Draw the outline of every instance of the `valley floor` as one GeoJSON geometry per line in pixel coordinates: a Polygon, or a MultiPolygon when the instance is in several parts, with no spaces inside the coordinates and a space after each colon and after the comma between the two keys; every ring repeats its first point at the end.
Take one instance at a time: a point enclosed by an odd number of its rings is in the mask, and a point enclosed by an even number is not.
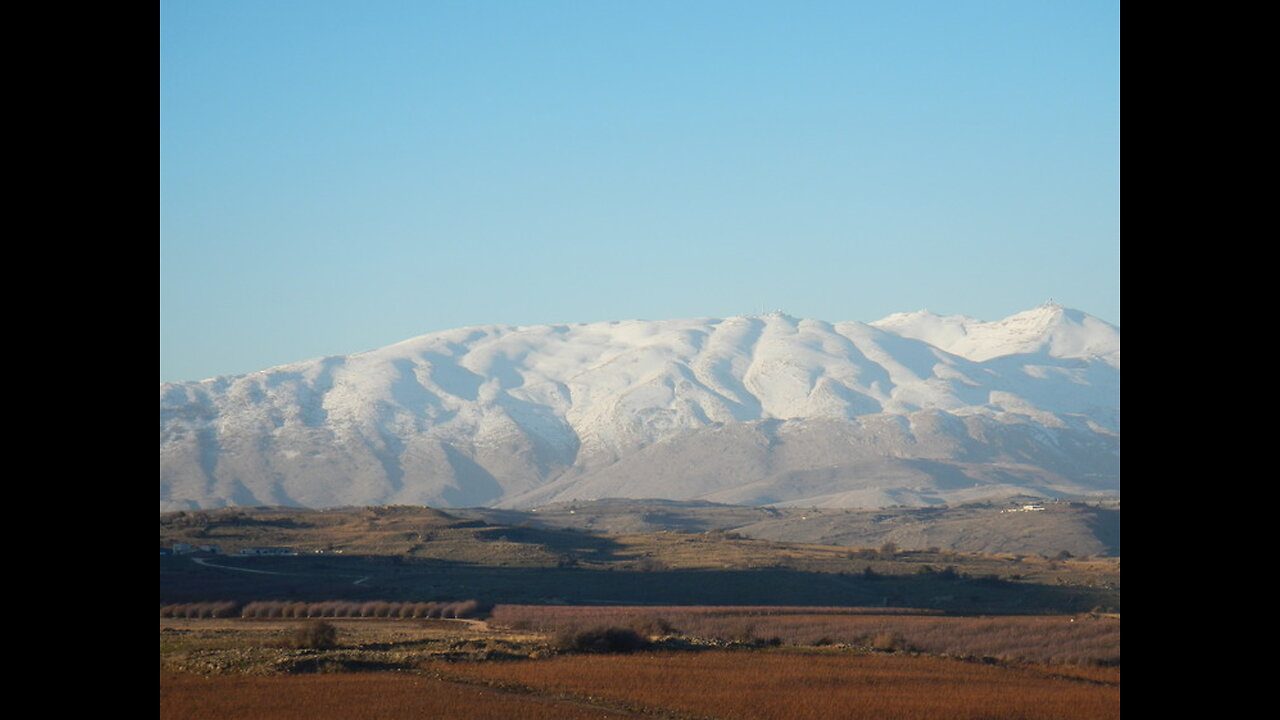
{"type": "Polygon", "coordinates": [[[439,661],[408,672],[343,673],[284,676],[203,676],[161,673],[160,720],[249,717],[265,720],[388,720],[430,718],[655,718],[719,720],[799,720],[911,718],[915,720],[955,720],[978,717],[1035,720],[1102,720],[1120,717],[1119,670],[1106,679],[1072,677],[1049,668],[994,666],[924,657],[817,654],[760,650],[646,654],[604,657],[566,656],[526,661],[452,663],[439,661]]]}
{"type": "Polygon", "coordinates": [[[279,641],[308,620],[161,619],[160,720],[244,717],[268,720],[443,718],[669,718],[673,720],[795,720],[839,718],[1086,720],[1120,717],[1119,619],[1106,617],[962,618],[884,616],[841,609],[649,608],[664,615],[632,616],[631,625],[661,626],[669,635],[651,637],[650,650],[610,654],[568,651],[556,645],[557,627],[585,627],[603,621],[622,622],[634,609],[501,607],[489,623],[440,620],[334,619],[338,642],[328,649],[285,649],[279,641]],[[1010,649],[1037,635],[1041,645],[1066,647],[1079,637],[1102,637],[1114,644],[1115,662],[1039,662],[921,651],[910,646],[924,644],[944,624],[955,635],[1002,636],[1010,649]],[[865,643],[761,639],[818,617],[833,619],[859,632],[865,643]],[[697,633],[737,634],[737,639],[701,636],[697,633]],[[875,633],[877,622],[902,631],[875,633]],[[694,629],[684,633],[671,626],[673,620],[694,629]],[[890,635],[898,646],[879,643],[890,635]]]}

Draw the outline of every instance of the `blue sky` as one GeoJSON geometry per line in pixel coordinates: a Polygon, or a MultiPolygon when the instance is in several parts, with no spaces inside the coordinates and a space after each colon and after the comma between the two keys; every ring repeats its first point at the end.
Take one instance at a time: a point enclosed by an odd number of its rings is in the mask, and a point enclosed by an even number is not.
{"type": "Polygon", "coordinates": [[[160,4],[160,380],[235,374],[317,356],[353,353],[452,327],[744,315],[767,309],[833,321],[866,320],[921,308],[994,320],[1053,299],[1119,325],[1119,2],[879,1],[452,0],[392,1],[187,0],[160,4]]]}

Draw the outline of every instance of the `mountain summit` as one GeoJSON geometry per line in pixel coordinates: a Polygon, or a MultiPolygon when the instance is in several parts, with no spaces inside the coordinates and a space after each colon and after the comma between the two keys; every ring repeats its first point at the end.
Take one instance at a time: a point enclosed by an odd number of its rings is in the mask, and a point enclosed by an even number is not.
{"type": "Polygon", "coordinates": [[[610,497],[693,499],[745,504],[857,506],[918,505],[1023,495],[1064,496],[1119,491],[1120,329],[1079,311],[1049,304],[993,322],[919,311],[868,323],[799,319],[780,313],[719,319],[636,321],[522,327],[484,326],[433,333],[365,353],[316,359],[231,377],[161,385],[161,510],[266,504],[316,507],[396,503],[460,506],[526,507],[553,501],[610,497]]]}
{"type": "Polygon", "coordinates": [[[995,322],[986,322],[962,316],[941,317],[928,311],[895,314],[871,324],[896,334],[922,340],[950,353],[979,362],[1000,356],[1046,352],[1056,358],[1100,359],[1119,369],[1120,336],[1118,328],[1082,312],[1066,308],[1051,302],[995,322]]]}

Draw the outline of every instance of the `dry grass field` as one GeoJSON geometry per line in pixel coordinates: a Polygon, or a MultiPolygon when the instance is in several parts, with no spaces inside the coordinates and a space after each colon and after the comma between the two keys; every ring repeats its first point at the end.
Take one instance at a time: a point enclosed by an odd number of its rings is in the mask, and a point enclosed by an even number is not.
{"type": "Polygon", "coordinates": [[[1077,678],[1037,666],[996,666],[925,657],[823,654],[773,651],[712,651],[700,653],[653,653],[611,656],[566,655],[534,660],[495,662],[426,661],[415,671],[272,676],[160,674],[160,720],[250,718],[290,720],[437,718],[594,718],[633,717],[723,720],[826,720],[830,718],[938,720],[1016,719],[1023,720],[1112,720],[1120,716],[1119,671],[1113,669],[1111,678],[1077,678]]]}
{"type": "Polygon", "coordinates": [[[561,656],[535,661],[444,665],[436,662],[425,666],[444,677],[475,678],[532,693],[600,698],[632,710],[747,720],[801,720],[910,718],[914,720],[945,720],[995,718],[1098,720],[1119,717],[1119,672],[1111,684],[1052,675],[1041,668],[996,666],[917,656],[828,654],[775,651],[713,651],[701,653],[663,653],[599,657],[561,656]]]}
{"type": "Polygon", "coordinates": [[[336,643],[322,648],[297,647],[286,642],[310,620],[287,618],[160,618],[160,719],[241,718],[328,720],[370,718],[666,718],[685,720],[852,718],[1087,720],[1119,717],[1119,620],[1102,617],[963,618],[904,611],[889,614],[850,608],[619,608],[498,606],[489,621],[399,618],[326,618],[336,632],[336,643]],[[653,641],[641,652],[607,654],[567,651],[554,640],[558,629],[607,625],[640,627],[653,641]],[[1072,659],[1070,647],[1098,635],[1115,658],[1072,659]],[[819,630],[829,636],[816,643],[804,639],[819,630]]]}
{"type": "Polygon", "coordinates": [[[709,641],[760,645],[908,651],[956,658],[1094,666],[1118,666],[1120,662],[1120,618],[1092,615],[1059,616],[952,617],[904,608],[892,613],[879,608],[703,607],[583,607],[500,605],[494,608],[491,624],[552,633],[575,627],[606,626],[630,626],[651,634],[669,634],[709,641]]]}
{"type": "Polygon", "coordinates": [[[220,676],[210,677],[182,674],[160,674],[160,720],[232,720],[240,718],[263,720],[422,720],[426,718],[484,720],[581,720],[632,716],[627,713],[615,713],[572,701],[511,692],[443,680],[420,673],[378,672],[283,676],[220,676]]]}

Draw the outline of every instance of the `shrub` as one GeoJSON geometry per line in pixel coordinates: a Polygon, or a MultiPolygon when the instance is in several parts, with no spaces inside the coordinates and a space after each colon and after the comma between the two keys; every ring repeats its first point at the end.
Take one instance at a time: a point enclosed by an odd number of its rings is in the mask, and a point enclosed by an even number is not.
{"type": "Polygon", "coordinates": [[[869,645],[872,649],[886,652],[905,651],[911,649],[906,640],[900,634],[890,631],[883,631],[873,636],[869,641],[869,645]]]}
{"type": "Polygon", "coordinates": [[[746,644],[756,644],[761,639],[757,636],[755,623],[746,623],[738,626],[735,630],[730,633],[730,639],[735,642],[746,644]]]}
{"type": "Polygon", "coordinates": [[[224,601],[220,602],[212,603],[210,610],[210,616],[216,618],[222,618],[233,617],[238,614],[241,607],[239,603],[232,601],[224,601]]]}
{"type": "Polygon", "coordinates": [[[676,634],[680,631],[673,624],[664,617],[650,615],[633,618],[630,623],[631,628],[640,634],[648,636],[664,636],[676,634]]]}
{"type": "Polygon", "coordinates": [[[570,629],[562,630],[553,637],[552,644],[557,650],[578,652],[601,653],[624,653],[639,650],[647,645],[647,641],[633,629],[619,627],[597,627],[586,629],[570,629]]]}
{"type": "Polygon", "coordinates": [[[239,603],[232,601],[222,601],[218,602],[204,602],[180,603],[160,606],[160,616],[168,618],[185,618],[200,619],[233,617],[241,611],[239,603]]]}
{"type": "Polygon", "coordinates": [[[325,621],[309,621],[290,632],[282,644],[286,647],[297,649],[327,649],[336,646],[337,630],[335,626],[325,621]]]}

